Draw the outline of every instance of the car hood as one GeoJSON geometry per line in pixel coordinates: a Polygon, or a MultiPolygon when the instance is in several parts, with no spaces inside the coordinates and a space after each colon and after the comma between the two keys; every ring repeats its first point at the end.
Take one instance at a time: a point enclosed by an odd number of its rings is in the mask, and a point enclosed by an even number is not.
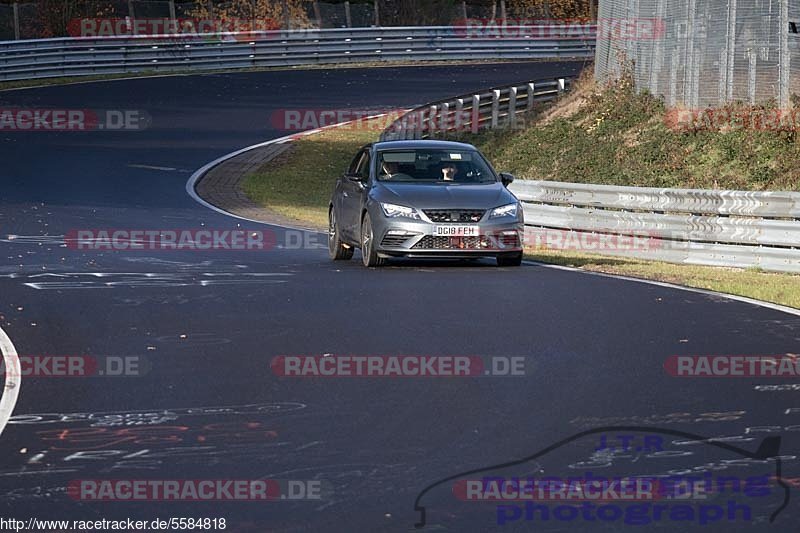
{"type": "Polygon", "coordinates": [[[377,183],[371,193],[372,198],[379,202],[393,203],[421,209],[489,209],[518,201],[500,182],[491,184],[458,184],[448,185],[440,184],[384,183],[377,183]]]}

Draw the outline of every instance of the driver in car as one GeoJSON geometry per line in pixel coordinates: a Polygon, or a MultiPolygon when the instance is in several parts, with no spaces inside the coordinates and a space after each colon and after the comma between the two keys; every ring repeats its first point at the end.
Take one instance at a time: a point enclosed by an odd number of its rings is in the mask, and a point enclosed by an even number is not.
{"type": "Polygon", "coordinates": [[[455,177],[457,173],[457,168],[451,164],[447,164],[442,168],[443,178],[444,181],[455,181],[455,177]]]}
{"type": "Polygon", "coordinates": [[[399,163],[395,162],[388,161],[384,161],[382,165],[382,174],[390,179],[395,175],[399,173],[399,163]]]}

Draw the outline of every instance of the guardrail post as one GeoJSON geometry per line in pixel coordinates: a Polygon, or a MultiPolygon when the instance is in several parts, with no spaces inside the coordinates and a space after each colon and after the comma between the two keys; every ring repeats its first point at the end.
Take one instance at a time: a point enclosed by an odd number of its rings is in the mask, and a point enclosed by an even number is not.
{"type": "Polygon", "coordinates": [[[291,30],[291,19],[290,12],[287,0],[282,0],[282,12],[284,21],[284,25],[286,30],[291,30]]]}
{"type": "Polygon", "coordinates": [[[460,98],[456,100],[455,113],[454,126],[455,132],[460,132],[463,125],[462,117],[464,104],[464,99],[460,98]]]}
{"type": "Polygon", "coordinates": [[[748,81],[748,100],[751,106],[756,104],[756,96],[757,52],[752,48],[747,50],[746,54],[749,60],[748,81]]]}
{"type": "Polygon", "coordinates": [[[479,94],[477,94],[472,96],[472,112],[471,129],[471,133],[476,134],[479,132],[480,124],[480,102],[481,98],[479,94]]]}
{"type": "Polygon", "coordinates": [[[373,4],[374,6],[374,16],[375,26],[378,27],[380,26],[379,5],[379,4],[378,0],[374,0],[373,4]]]}
{"type": "Polygon", "coordinates": [[[320,6],[318,0],[314,0],[313,5],[314,14],[317,21],[317,25],[321,30],[323,24],[322,19],[320,6]]]}
{"type": "Polygon", "coordinates": [[[19,5],[15,2],[12,7],[13,9],[13,16],[14,36],[15,40],[20,40],[20,35],[19,12],[19,5]]]}
{"type": "Polygon", "coordinates": [[[530,111],[532,110],[534,105],[535,83],[527,83],[527,110],[530,111]]]}
{"type": "Polygon", "coordinates": [[[509,94],[509,101],[508,124],[511,129],[516,128],[516,122],[517,92],[517,87],[511,87],[509,94]]]}
{"type": "Polygon", "coordinates": [[[560,78],[557,80],[558,84],[558,92],[560,93],[565,91],[566,89],[566,81],[564,78],[560,78]]]}
{"type": "Polygon", "coordinates": [[[440,113],[440,117],[439,126],[444,135],[444,138],[447,138],[447,133],[450,128],[449,125],[449,119],[450,103],[443,103],[441,107],[440,113]]]}
{"type": "Polygon", "coordinates": [[[492,100],[491,123],[491,128],[493,129],[498,127],[499,119],[499,110],[500,94],[500,90],[492,90],[492,100]]]}
{"type": "Polygon", "coordinates": [[[676,103],[677,93],[677,77],[680,58],[680,54],[677,53],[677,48],[672,51],[671,56],[670,74],[669,89],[667,97],[667,103],[669,107],[674,107],[676,103]]]}
{"type": "MultiPolygon", "coordinates": [[[[429,108],[429,112],[426,127],[429,132],[428,134],[428,138],[436,138],[437,128],[437,120],[438,106],[432,104],[429,108]]],[[[423,138],[424,136],[424,129],[423,131],[423,138]]]]}
{"type": "Polygon", "coordinates": [[[789,37],[787,29],[789,25],[789,6],[788,0],[781,0],[780,5],[780,22],[779,26],[780,30],[779,39],[780,44],[779,63],[779,89],[778,102],[781,109],[787,109],[790,102],[790,95],[791,51],[789,45],[789,37]]]}
{"type": "MultiPolygon", "coordinates": [[[[725,78],[726,82],[725,101],[733,99],[736,51],[737,19],[737,0],[728,0],[728,18],[725,49],[727,54],[725,78]]],[[[700,76],[700,66],[693,64],[694,50],[693,42],[694,32],[690,24],[688,34],[690,47],[687,51],[687,56],[690,62],[687,72],[691,73],[693,79],[700,76]]],[[[788,20],[786,25],[779,25],[781,36],[787,34],[788,20]]],[[[694,23],[692,15],[689,21],[694,23]]],[[[692,1],[689,6],[696,6],[692,1]]],[[[690,106],[695,105],[691,101],[690,106]]]]}
{"type": "Polygon", "coordinates": [[[412,112],[411,116],[413,119],[413,123],[406,136],[406,139],[421,139],[421,130],[424,123],[424,110],[419,110],[412,112]]]}
{"type": "Polygon", "coordinates": [[[135,24],[135,12],[134,7],[133,0],[128,0],[127,4],[128,6],[128,14],[132,28],[133,35],[137,35],[137,24],[135,24]]]}
{"type": "Polygon", "coordinates": [[[348,28],[352,28],[352,19],[351,14],[350,3],[349,1],[345,1],[344,6],[345,10],[346,24],[348,28]]]}

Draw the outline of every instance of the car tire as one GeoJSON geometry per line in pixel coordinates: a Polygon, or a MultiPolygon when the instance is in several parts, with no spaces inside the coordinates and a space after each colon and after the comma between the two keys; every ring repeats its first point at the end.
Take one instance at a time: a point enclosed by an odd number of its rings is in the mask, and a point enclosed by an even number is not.
{"type": "Polygon", "coordinates": [[[513,253],[498,255],[496,258],[498,268],[499,267],[516,267],[522,265],[523,253],[521,252],[515,252],[513,253]]]}
{"type": "Polygon", "coordinates": [[[374,244],[374,235],[370,217],[370,216],[367,212],[362,220],[361,237],[361,243],[362,261],[365,267],[378,267],[383,265],[385,260],[377,255],[374,244]]]}
{"type": "Polygon", "coordinates": [[[334,209],[332,207],[329,211],[328,245],[330,258],[335,261],[342,260],[350,260],[353,256],[355,250],[351,247],[345,247],[340,237],[339,230],[334,209]]]}

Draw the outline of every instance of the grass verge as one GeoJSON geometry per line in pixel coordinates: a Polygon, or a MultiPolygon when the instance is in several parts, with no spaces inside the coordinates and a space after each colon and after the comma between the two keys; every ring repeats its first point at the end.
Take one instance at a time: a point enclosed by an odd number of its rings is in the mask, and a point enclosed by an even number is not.
{"type": "MultiPolygon", "coordinates": [[[[382,124],[380,120],[358,130],[344,128],[332,129],[295,141],[292,149],[279,160],[275,160],[247,178],[243,187],[250,198],[269,209],[308,225],[323,228],[327,225],[327,206],[336,178],[344,172],[358,148],[377,139],[382,124]]],[[[532,249],[526,250],[527,259],[548,263],[575,267],[587,270],[667,282],[758,299],[800,309],[800,276],[748,270],[684,265],[554,250],[532,249]]]]}
{"type": "Polygon", "coordinates": [[[268,163],[257,172],[247,177],[243,185],[244,192],[254,201],[279,214],[322,229],[327,226],[327,209],[336,179],[343,173],[360,147],[378,139],[379,133],[386,125],[386,119],[360,122],[361,128],[350,128],[346,127],[329,129],[318,134],[305,137],[294,142],[291,150],[283,156],[268,163]]]}
{"type": "Polygon", "coordinates": [[[636,92],[630,77],[624,77],[611,85],[600,87],[585,73],[575,85],[573,92],[551,107],[525,115],[520,122],[524,129],[490,131],[462,139],[477,145],[497,167],[523,178],[582,183],[678,188],[800,191],[800,138],[797,134],[800,114],[778,109],[773,103],[755,107],[736,102],[717,109],[666,109],[663,101],[645,92],[636,92]]]}

